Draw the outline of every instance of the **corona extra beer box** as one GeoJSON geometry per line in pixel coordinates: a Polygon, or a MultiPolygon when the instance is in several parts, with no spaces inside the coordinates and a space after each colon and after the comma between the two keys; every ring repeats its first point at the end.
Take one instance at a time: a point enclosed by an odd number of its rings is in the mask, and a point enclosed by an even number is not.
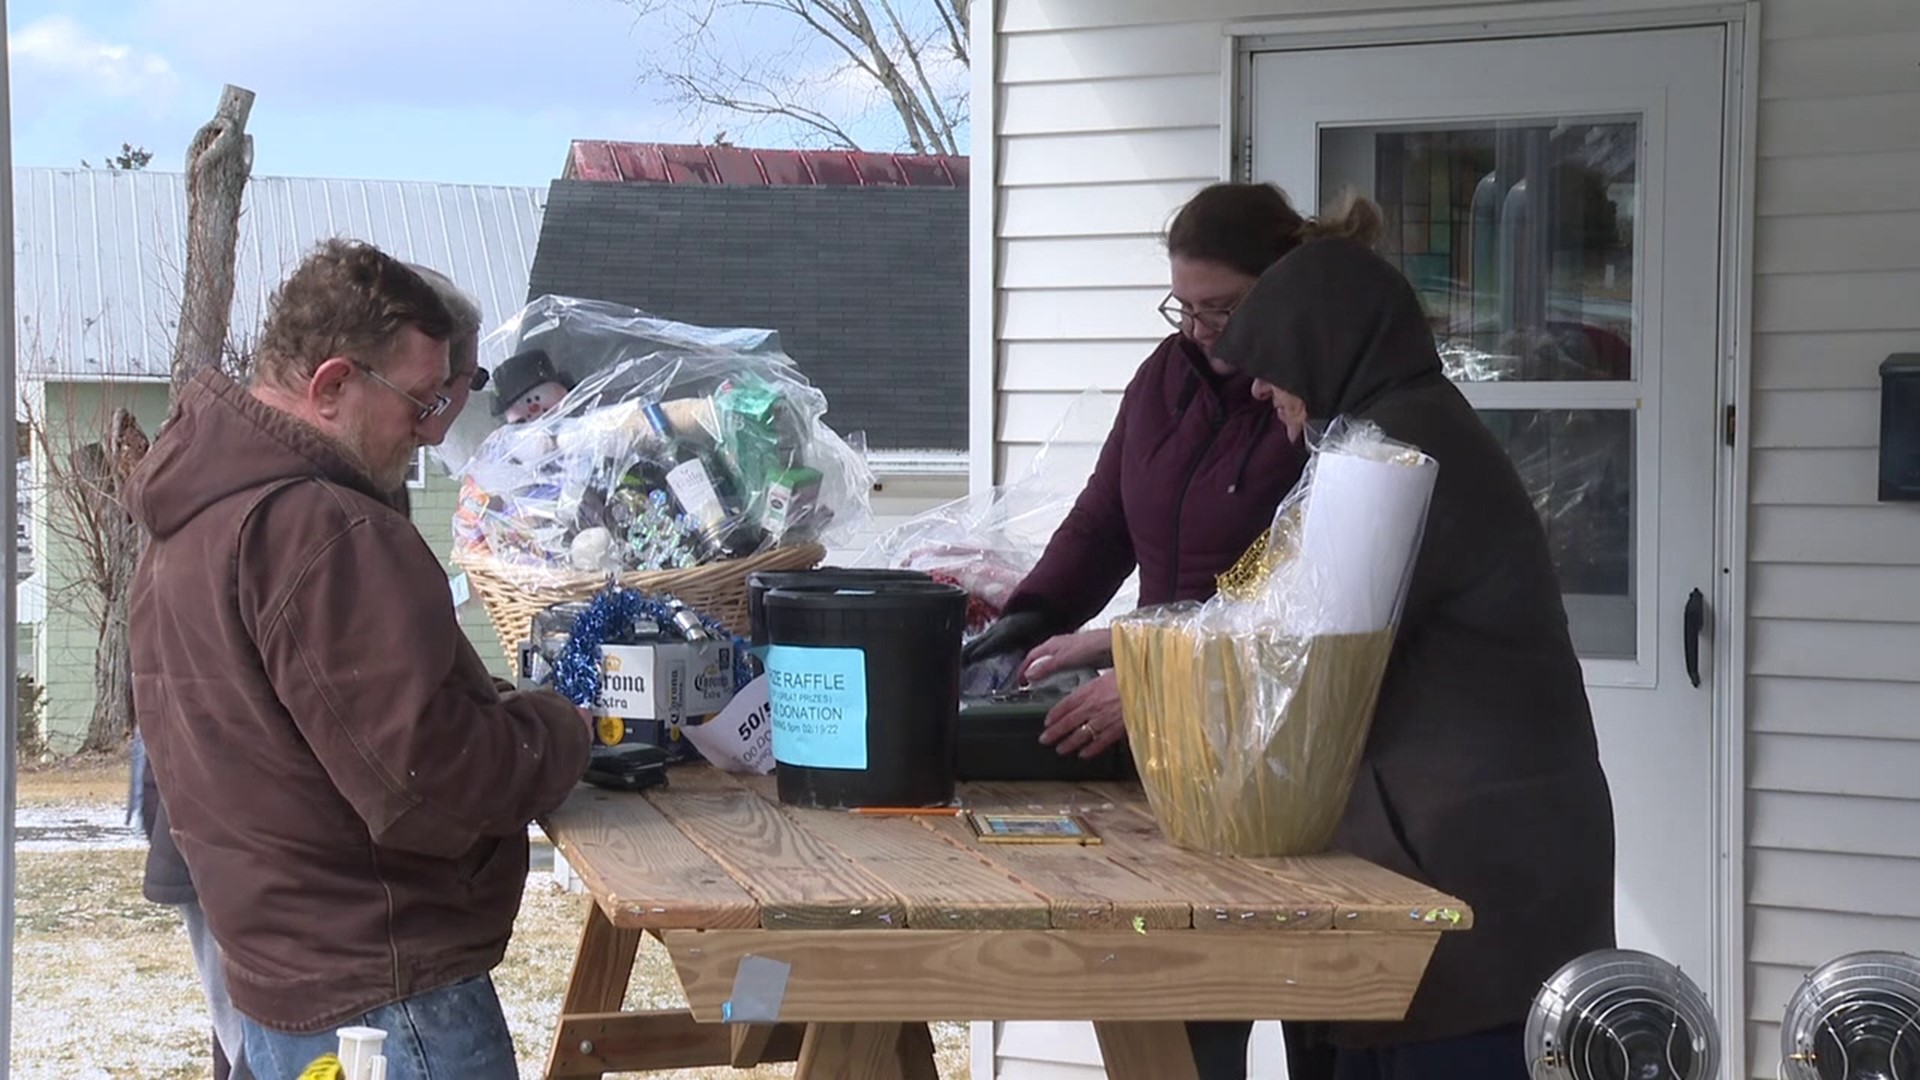
{"type": "Polygon", "coordinates": [[[600,692],[594,707],[599,742],[608,745],[648,741],[668,751],[671,757],[684,758],[694,753],[680,731],[683,724],[699,722],[723,710],[735,694],[735,655],[731,643],[705,642],[670,642],[636,646],[604,645],[600,692]]]}

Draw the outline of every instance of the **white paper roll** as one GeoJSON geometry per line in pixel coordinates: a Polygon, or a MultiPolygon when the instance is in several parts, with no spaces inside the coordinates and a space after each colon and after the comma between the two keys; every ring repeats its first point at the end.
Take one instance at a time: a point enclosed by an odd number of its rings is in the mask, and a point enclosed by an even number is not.
{"type": "Polygon", "coordinates": [[[1387,463],[1351,454],[1330,451],[1318,456],[1302,519],[1301,562],[1316,595],[1301,601],[1311,606],[1308,621],[1314,634],[1369,633],[1387,628],[1393,621],[1423,530],[1439,466],[1429,458],[1416,465],[1387,463]]]}

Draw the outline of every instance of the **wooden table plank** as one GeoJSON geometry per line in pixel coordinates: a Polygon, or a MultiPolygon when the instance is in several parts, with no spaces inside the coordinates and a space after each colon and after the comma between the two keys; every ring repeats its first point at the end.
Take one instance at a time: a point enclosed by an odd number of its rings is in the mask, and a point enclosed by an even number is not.
{"type": "Polygon", "coordinates": [[[1474,925],[1472,911],[1464,902],[1352,855],[1336,852],[1308,857],[1243,860],[1246,864],[1303,885],[1331,898],[1334,906],[1334,928],[1344,930],[1394,932],[1420,927],[1448,932],[1468,930],[1474,925]]]}
{"type": "Polygon", "coordinates": [[[1073,812],[1085,817],[1101,836],[1110,859],[1175,893],[1190,905],[1195,930],[1324,930],[1334,928],[1335,908],[1330,898],[1293,880],[1240,864],[1238,860],[1212,856],[1179,848],[1166,840],[1142,802],[1110,801],[1102,790],[1060,786],[1031,789],[1019,784],[978,784],[970,787],[979,798],[1011,805],[1024,798],[1040,812],[1073,812]]]}
{"type": "Polygon", "coordinates": [[[751,954],[791,965],[778,1013],[779,1021],[820,1023],[953,1020],[1074,1020],[1147,1021],[1260,1018],[1311,1021],[1393,1021],[1402,1019],[1440,936],[1437,932],[1361,933],[1335,931],[1255,934],[1107,931],[725,931],[665,931],[663,935],[696,1018],[720,1020],[741,960],[751,954]]]}
{"type": "Polygon", "coordinates": [[[909,929],[1047,929],[1051,924],[1048,900],[996,868],[946,843],[911,819],[863,817],[840,811],[811,810],[780,806],[773,776],[734,778],[785,815],[803,830],[854,860],[902,900],[909,929]]]}
{"type": "MultiPolygon", "coordinates": [[[[1336,929],[1389,932],[1422,927],[1451,932],[1472,928],[1472,910],[1459,899],[1344,852],[1327,852],[1311,856],[1233,859],[1232,864],[1266,873],[1292,887],[1325,898],[1330,906],[1330,925],[1336,929]]],[[[1109,785],[1088,786],[1095,799],[1120,796],[1111,802],[1112,810],[1132,814],[1158,834],[1159,830],[1148,803],[1135,792],[1116,791],[1109,785]]]]}
{"type": "Polygon", "coordinates": [[[759,901],[761,925],[769,929],[864,928],[905,929],[906,906],[887,886],[839,851],[794,824],[781,811],[718,770],[697,764],[673,769],[668,787],[648,792],[647,799],[759,901]]]}
{"type": "MultiPolygon", "coordinates": [[[[647,1072],[725,1066],[728,1062],[730,1032],[726,1025],[698,1023],[686,1009],[654,1011],[569,1014],[560,1017],[557,1039],[559,1048],[546,1074],[547,1080],[597,1080],[607,1073],[647,1072]]],[[[805,1028],[798,1025],[782,1025],[771,1028],[759,1061],[770,1063],[798,1060],[805,1028]]]]}
{"type": "Polygon", "coordinates": [[[615,926],[628,929],[695,928],[705,929],[754,927],[762,924],[760,905],[729,874],[640,795],[581,787],[540,823],[570,867],[578,874],[615,926]]]}
{"type": "MultiPolygon", "coordinates": [[[[561,1009],[562,1017],[572,1014],[603,1014],[619,1011],[625,999],[643,930],[615,926],[601,905],[590,904],[561,1009]]],[[[579,1038],[570,1036],[563,1025],[549,1056],[547,1077],[578,1076],[598,1079],[606,1069],[594,1071],[595,1051],[579,1038]]]]}
{"type": "Polygon", "coordinates": [[[937,1066],[935,1044],[927,1023],[906,1023],[902,1025],[898,1051],[901,1080],[940,1080],[937,1066]]]}
{"type": "Polygon", "coordinates": [[[1199,1080],[1190,1039],[1184,1025],[1176,1022],[1154,1023],[1095,1023],[1095,1032],[1108,1080],[1199,1080]]]}
{"type": "Polygon", "coordinates": [[[920,818],[917,824],[948,844],[1041,894],[1046,900],[1051,928],[1070,930],[1126,929],[1137,925],[1145,929],[1167,930],[1188,929],[1192,924],[1192,905],[1174,891],[1112,861],[1103,848],[1060,845],[990,845],[981,843],[966,822],[957,818],[920,818]]]}
{"type": "Polygon", "coordinates": [[[894,1023],[809,1024],[795,1074],[796,1080],[898,1080],[900,1074],[898,1052],[902,1025],[894,1023]]]}

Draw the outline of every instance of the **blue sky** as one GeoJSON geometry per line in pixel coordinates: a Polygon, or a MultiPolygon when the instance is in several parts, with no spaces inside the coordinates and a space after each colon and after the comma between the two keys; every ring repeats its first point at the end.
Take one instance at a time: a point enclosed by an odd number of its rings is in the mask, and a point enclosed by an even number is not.
{"type": "MultiPolygon", "coordinates": [[[[209,116],[224,82],[237,83],[259,94],[248,128],[255,136],[254,173],[542,185],[559,174],[570,139],[605,138],[669,142],[706,141],[725,123],[697,123],[638,79],[641,50],[666,45],[617,0],[9,0],[15,164],[73,166],[85,158],[96,164],[126,141],[154,151],[153,168],[177,170],[192,132],[209,116]]],[[[795,133],[772,127],[730,139],[744,145],[792,145],[795,133]]],[[[777,26],[742,31],[741,48],[776,47],[788,39],[777,26]]],[[[868,122],[854,132],[865,141],[879,128],[868,122]]]]}

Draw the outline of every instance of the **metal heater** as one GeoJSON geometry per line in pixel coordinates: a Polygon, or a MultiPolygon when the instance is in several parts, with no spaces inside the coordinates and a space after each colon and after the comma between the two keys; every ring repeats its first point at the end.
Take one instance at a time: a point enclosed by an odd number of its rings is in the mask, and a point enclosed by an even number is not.
{"type": "Polygon", "coordinates": [[[1838,958],[1811,973],[1795,993],[1786,1010],[1782,1026],[1782,1075],[1790,1080],[1892,1080],[1920,1076],[1920,959],[1897,952],[1858,952],[1838,958]]]}
{"type": "Polygon", "coordinates": [[[1719,1031],[1705,994],[1677,967],[1655,956],[1630,950],[1608,950],[1585,955],[1562,968],[1537,994],[1524,1035],[1533,1080],[1716,1080],[1720,1054],[1719,1031]]]}

